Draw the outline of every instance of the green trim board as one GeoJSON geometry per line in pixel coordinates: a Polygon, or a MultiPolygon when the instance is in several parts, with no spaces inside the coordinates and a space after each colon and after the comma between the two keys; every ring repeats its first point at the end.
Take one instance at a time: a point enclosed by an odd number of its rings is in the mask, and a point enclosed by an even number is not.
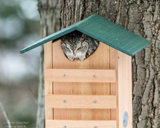
{"type": "Polygon", "coordinates": [[[138,35],[137,35],[118,25],[113,23],[110,21],[96,14],[93,15],[83,20],[68,27],[63,29],[44,38],[25,48],[20,51],[20,53],[24,53],[33,49],[50,41],[55,40],[63,36],[76,30],[81,32],[93,38],[122,52],[130,56],[132,56],[150,44],[151,44],[151,42],[138,35]]]}

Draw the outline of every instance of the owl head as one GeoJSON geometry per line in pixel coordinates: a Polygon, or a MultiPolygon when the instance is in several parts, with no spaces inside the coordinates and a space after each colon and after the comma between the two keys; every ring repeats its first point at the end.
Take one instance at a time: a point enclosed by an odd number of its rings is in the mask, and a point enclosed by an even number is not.
{"type": "Polygon", "coordinates": [[[62,37],[62,41],[61,46],[64,53],[68,59],[72,61],[74,60],[78,60],[83,61],[86,57],[89,46],[87,38],[85,35],[77,31],[78,32],[74,32],[66,35],[62,37]]]}

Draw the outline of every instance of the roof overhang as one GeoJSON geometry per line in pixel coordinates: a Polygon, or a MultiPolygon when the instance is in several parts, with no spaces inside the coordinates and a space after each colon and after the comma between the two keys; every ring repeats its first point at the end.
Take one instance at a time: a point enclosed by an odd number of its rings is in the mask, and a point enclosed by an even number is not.
{"type": "Polygon", "coordinates": [[[151,44],[151,42],[138,35],[137,35],[118,25],[113,23],[110,21],[96,14],[93,15],[83,20],[68,27],[61,30],[46,37],[41,39],[33,44],[21,50],[20,53],[24,53],[44,44],[50,41],[58,39],[67,34],[72,32],[76,30],[81,32],[99,41],[116,49],[130,56],[132,56],[150,44],[151,44]]]}

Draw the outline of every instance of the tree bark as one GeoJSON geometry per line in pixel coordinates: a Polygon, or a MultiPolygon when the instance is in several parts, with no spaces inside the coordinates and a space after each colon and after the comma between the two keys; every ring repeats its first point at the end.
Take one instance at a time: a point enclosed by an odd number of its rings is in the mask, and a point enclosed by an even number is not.
{"type": "MultiPolygon", "coordinates": [[[[60,8],[59,0],[38,0],[38,9],[40,14],[41,20],[41,32],[42,38],[51,34],[59,30],[59,28],[60,8]]],[[[40,69],[39,78],[38,95],[38,100],[37,111],[37,115],[36,128],[45,128],[45,113],[44,90],[44,50],[43,45],[41,49],[40,62],[40,69]]]]}
{"type": "Polygon", "coordinates": [[[106,18],[115,23],[120,25],[129,30],[147,39],[153,43],[143,50],[137,53],[133,58],[133,117],[133,128],[160,128],[160,86],[160,65],[159,67],[160,59],[160,32],[159,28],[160,20],[160,2],[157,0],[61,0],[61,6],[60,27],[61,29],[71,25],[77,22],[86,18],[91,15],[96,13],[106,18]]]}

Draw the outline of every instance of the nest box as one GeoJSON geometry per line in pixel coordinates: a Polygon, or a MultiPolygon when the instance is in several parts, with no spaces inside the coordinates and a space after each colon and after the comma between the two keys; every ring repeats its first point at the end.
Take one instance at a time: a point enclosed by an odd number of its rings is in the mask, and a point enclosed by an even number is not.
{"type": "Polygon", "coordinates": [[[115,24],[104,18],[100,16],[95,14],[83,20],[57,32],[44,38],[20,51],[23,53],[44,44],[45,86],[45,114],[46,128],[125,128],[132,128],[132,65],[131,56],[132,56],[150,44],[150,42],[143,38],[127,30],[120,26],[115,24]],[[60,38],[65,35],[74,31],[79,31],[99,41],[100,41],[99,45],[96,51],[89,57],[83,61],[71,61],[66,58],[61,48],[61,42],[60,38]]]}

